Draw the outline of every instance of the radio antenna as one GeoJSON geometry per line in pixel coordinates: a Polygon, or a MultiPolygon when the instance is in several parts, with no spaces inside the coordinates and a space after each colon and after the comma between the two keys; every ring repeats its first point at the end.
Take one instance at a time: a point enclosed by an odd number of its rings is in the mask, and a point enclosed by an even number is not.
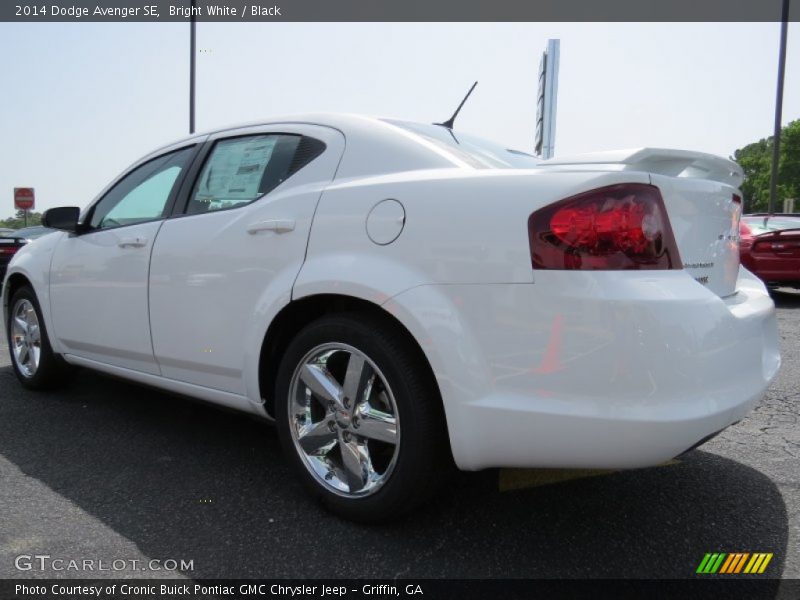
{"type": "Polygon", "coordinates": [[[453,130],[454,122],[459,113],[466,101],[469,97],[478,83],[476,80],[473,84],[451,117],[447,121],[440,123],[433,123],[436,125],[442,126],[450,130],[453,130]]]}

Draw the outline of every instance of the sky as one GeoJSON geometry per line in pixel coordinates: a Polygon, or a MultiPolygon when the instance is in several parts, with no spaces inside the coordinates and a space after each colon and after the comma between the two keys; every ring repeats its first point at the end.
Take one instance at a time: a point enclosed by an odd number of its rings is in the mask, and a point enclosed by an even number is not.
{"type": "MultiPolygon", "coordinates": [[[[646,146],[692,149],[728,156],[737,148],[772,134],[780,23],[626,23],[328,24],[306,23],[199,23],[197,27],[197,131],[281,115],[323,111],[360,113],[430,122],[447,119],[475,79],[480,83],[455,122],[457,128],[523,151],[533,151],[538,63],[549,37],[561,40],[555,155],[646,146]]],[[[58,205],[87,205],[105,185],[139,157],[164,144],[188,134],[188,23],[1,23],[0,28],[0,219],[13,215],[13,187],[35,187],[38,211],[58,205]]],[[[800,117],[800,23],[789,25],[783,124],[800,117]]]]}

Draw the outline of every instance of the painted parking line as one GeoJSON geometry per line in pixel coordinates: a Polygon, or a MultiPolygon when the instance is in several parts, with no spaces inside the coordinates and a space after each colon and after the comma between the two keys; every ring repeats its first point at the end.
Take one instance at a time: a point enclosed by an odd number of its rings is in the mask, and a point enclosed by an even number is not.
{"type": "MultiPolygon", "coordinates": [[[[498,479],[499,492],[504,492],[549,485],[571,480],[608,475],[620,472],[619,470],[589,469],[500,469],[498,479]]],[[[681,461],[676,458],[656,466],[661,467],[678,465],[681,461]]]]}

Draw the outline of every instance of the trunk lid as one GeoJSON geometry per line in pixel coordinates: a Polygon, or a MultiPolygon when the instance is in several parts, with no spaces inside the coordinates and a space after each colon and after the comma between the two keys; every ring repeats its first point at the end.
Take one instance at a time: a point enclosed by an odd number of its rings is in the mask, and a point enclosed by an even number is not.
{"type": "Polygon", "coordinates": [[[742,169],[734,162],[720,157],[697,152],[646,148],[642,149],[603,152],[544,161],[541,166],[565,169],[571,168],[646,172],[650,174],[651,183],[660,189],[673,231],[684,268],[696,280],[714,293],[722,297],[735,293],[739,267],[739,220],[741,213],[741,203],[735,200],[740,193],[737,189],[743,178],[742,169]]]}
{"type": "Polygon", "coordinates": [[[721,297],[735,293],[739,269],[739,235],[738,226],[741,204],[733,200],[737,190],[731,186],[712,181],[651,175],[652,183],[660,188],[675,236],[684,268],[696,280],[721,297]]]}

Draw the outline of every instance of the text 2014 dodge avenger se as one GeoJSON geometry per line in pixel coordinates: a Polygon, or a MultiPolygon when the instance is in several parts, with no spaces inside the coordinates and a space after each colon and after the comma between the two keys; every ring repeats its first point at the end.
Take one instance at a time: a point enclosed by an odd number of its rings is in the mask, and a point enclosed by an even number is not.
{"type": "Polygon", "coordinates": [[[500,467],[630,468],[656,464],[686,451],[747,415],[775,375],[780,363],[774,306],[762,283],[738,264],[741,169],[731,161],[701,153],[653,149],[611,152],[545,161],[440,126],[345,115],[316,115],[227,129],[186,139],[147,155],[102,192],[82,213],[71,207],[48,210],[45,224],[63,231],[26,244],[11,261],[2,294],[13,367],[24,386],[37,389],[57,385],[74,364],[274,419],[286,453],[310,491],[339,515],[370,522],[404,513],[430,495],[449,463],[467,470],[500,467]]]}

